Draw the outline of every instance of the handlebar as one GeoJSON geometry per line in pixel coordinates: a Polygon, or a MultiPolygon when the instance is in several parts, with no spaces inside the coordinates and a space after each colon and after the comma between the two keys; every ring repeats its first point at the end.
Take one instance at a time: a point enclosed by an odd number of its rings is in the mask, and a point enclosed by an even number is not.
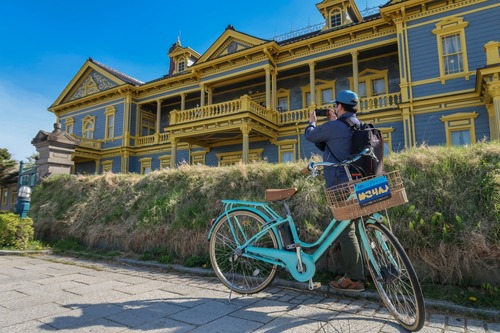
{"type": "Polygon", "coordinates": [[[372,147],[367,147],[359,153],[349,157],[351,158],[337,163],[329,162],[309,162],[307,167],[302,170],[301,173],[305,174],[311,171],[313,177],[316,177],[318,173],[317,169],[319,166],[328,167],[332,166],[335,167],[349,165],[353,163],[363,156],[368,156],[377,161],[378,163],[378,159],[375,155],[372,147]]]}

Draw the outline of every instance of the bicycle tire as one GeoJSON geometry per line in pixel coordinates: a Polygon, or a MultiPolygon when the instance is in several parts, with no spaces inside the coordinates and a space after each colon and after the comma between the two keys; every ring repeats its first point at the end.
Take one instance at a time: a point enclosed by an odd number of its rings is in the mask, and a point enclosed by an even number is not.
{"type": "MultiPolygon", "coordinates": [[[[277,271],[277,266],[260,260],[246,257],[235,252],[237,246],[236,237],[240,243],[257,233],[266,221],[256,214],[252,212],[244,210],[236,210],[221,219],[214,228],[210,241],[209,247],[210,259],[212,266],[217,276],[222,283],[230,289],[241,294],[251,294],[259,292],[267,287],[273,280],[277,271]],[[233,223],[234,227],[232,232],[229,223],[233,223]]],[[[252,246],[278,248],[276,235],[270,230],[266,234],[259,238],[252,246]]]]}
{"type": "Polygon", "coordinates": [[[365,232],[375,260],[382,273],[382,278],[379,279],[370,262],[367,255],[365,255],[367,265],[375,285],[382,300],[389,311],[399,323],[402,326],[410,331],[418,331],[423,327],[425,320],[425,309],[424,300],[419,282],[414,269],[406,253],[396,237],[392,234],[390,230],[380,223],[367,223],[365,226],[365,232]]]}

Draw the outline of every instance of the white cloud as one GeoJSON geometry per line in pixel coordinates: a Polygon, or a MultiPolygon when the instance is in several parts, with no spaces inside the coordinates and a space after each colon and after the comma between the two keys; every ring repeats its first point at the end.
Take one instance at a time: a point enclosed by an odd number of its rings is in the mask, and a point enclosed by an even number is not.
{"type": "Polygon", "coordinates": [[[14,160],[26,160],[26,158],[36,152],[36,148],[31,144],[31,140],[35,137],[39,130],[51,131],[56,120],[55,115],[46,110],[53,102],[50,98],[37,92],[27,90],[5,80],[0,77],[0,148],[7,148],[14,160]]]}

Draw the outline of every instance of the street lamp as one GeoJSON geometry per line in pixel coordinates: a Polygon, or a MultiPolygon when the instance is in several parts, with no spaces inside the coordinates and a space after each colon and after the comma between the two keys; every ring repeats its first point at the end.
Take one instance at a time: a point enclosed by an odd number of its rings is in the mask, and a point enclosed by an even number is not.
{"type": "Polygon", "coordinates": [[[31,187],[24,185],[18,189],[18,198],[16,206],[16,212],[21,218],[25,218],[30,207],[31,194],[32,192],[31,187]]]}

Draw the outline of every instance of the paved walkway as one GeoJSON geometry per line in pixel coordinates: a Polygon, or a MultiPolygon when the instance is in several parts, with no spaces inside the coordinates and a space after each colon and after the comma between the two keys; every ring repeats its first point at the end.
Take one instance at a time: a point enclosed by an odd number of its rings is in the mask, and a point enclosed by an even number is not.
{"type": "MultiPolygon", "coordinates": [[[[234,295],[228,305],[228,290],[215,278],[124,264],[110,264],[63,258],[50,255],[28,256],[5,255],[0,257],[0,333],[62,331],[73,332],[279,332],[406,332],[390,316],[385,308],[378,303],[360,299],[351,299],[273,286],[255,296],[234,295]]],[[[420,332],[500,332],[500,323],[433,313],[428,316],[426,325],[420,332]]]]}

